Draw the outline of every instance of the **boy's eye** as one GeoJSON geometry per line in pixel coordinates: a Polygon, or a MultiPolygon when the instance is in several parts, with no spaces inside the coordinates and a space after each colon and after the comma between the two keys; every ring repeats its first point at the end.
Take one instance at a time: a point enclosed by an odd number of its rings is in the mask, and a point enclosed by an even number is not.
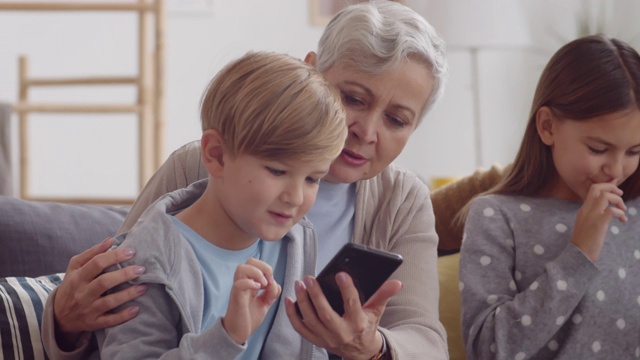
{"type": "Polygon", "coordinates": [[[309,183],[314,184],[318,184],[320,181],[320,179],[318,178],[311,177],[307,177],[306,180],[309,183]]]}
{"type": "Polygon", "coordinates": [[[592,153],[597,154],[601,154],[605,153],[606,149],[599,149],[589,146],[588,147],[588,148],[592,153]]]}
{"type": "Polygon", "coordinates": [[[285,171],[276,169],[275,168],[267,167],[266,168],[272,175],[277,176],[281,176],[285,174],[285,171]]]}

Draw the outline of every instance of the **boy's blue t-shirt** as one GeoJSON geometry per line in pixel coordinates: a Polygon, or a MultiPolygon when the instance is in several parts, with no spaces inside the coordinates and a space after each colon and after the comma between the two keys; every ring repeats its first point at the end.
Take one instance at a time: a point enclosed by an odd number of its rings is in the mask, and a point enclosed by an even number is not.
{"type": "MultiPolygon", "coordinates": [[[[269,264],[273,268],[275,281],[282,286],[284,279],[286,264],[286,248],[281,241],[264,241],[260,239],[248,248],[236,251],[223,249],[212,244],[198,234],[192,229],[174,216],[173,221],[175,225],[192,247],[199,262],[202,273],[205,298],[203,312],[202,331],[209,329],[215,322],[217,318],[226,314],[235,271],[238,265],[245,263],[251,257],[257,258],[269,264]]],[[[271,328],[280,299],[278,299],[271,307],[262,323],[247,341],[247,349],[236,359],[257,359],[268,334],[271,328]]]]}

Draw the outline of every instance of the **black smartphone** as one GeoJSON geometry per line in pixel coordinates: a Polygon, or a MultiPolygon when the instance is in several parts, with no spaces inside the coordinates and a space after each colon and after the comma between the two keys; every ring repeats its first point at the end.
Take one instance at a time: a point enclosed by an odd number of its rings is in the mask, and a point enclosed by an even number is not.
{"type": "Polygon", "coordinates": [[[364,304],[393,273],[402,264],[403,260],[401,255],[358,244],[348,243],[342,247],[340,251],[336,254],[319,274],[316,278],[324,294],[334,310],[341,316],[344,314],[344,306],[342,296],[335,279],[336,274],[340,272],[345,272],[350,275],[359,293],[361,303],[364,304]]]}

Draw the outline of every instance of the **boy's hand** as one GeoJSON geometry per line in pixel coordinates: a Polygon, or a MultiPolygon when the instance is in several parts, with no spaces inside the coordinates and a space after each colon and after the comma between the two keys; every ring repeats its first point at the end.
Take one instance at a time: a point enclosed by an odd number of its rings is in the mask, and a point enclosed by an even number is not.
{"type": "Polygon", "coordinates": [[[628,219],[625,213],[627,209],[621,197],[623,192],[614,183],[601,183],[592,185],[586,197],[582,206],[577,214],[573,232],[572,243],[588,256],[592,262],[596,262],[600,255],[607,229],[612,219],[615,218],[625,223],[628,219]]]}
{"type": "Polygon", "coordinates": [[[272,268],[264,262],[254,258],[250,258],[245,264],[238,265],[234,275],[234,283],[232,287],[228,308],[226,314],[222,320],[225,329],[231,338],[235,340],[238,344],[244,344],[251,334],[259,327],[271,306],[279,296],[281,292],[281,287],[274,281],[272,268]]]}

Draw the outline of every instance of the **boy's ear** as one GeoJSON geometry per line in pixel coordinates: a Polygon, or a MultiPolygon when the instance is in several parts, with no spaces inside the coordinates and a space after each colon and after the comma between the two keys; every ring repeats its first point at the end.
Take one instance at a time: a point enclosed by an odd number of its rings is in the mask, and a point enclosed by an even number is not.
{"type": "Polygon", "coordinates": [[[550,146],[554,145],[554,124],[556,120],[554,115],[550,108],[545,105],[537,110],[536,115],[536,126],[537,132],[541,140],[545,145],[550,146]]]}
{"type": "Polygon", "coordinates": [[[210,175],[215,177],[221,175],[224,167],[224,156],[227,150],[220,134],[217,130],[209,129],[203,132],[201,139],[201,152],[202,160],[210,175]]]}
{"type": "Polygon", "coordinates": [[[317,55],[315,52],[311,51],[305,56],[304,61],[315,68],[316,66],[317,55]]]}

